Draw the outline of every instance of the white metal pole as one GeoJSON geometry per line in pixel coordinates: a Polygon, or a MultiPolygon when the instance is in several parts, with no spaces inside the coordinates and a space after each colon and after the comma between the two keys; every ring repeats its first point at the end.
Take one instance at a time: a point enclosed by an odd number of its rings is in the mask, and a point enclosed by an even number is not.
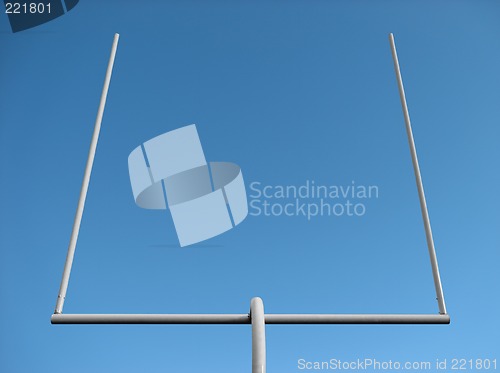
{"type": "Polygon", "coordinates": [[[440,276],[429,217],[419,165],[411,125],[400,69],[393,34],[391,33],[389,37],[394,65],[405,122],[407,134],[417,186],[419,197],[421,210],[426,236],[427,243],[432,269],[436,294],[439,307],[439,311],[442,315],[447,313],[445,303],[440,276]]]}
{"type": "MultiPolygon", "coordinates": [[[[252,320],[249,314],[52,314],[51,319],[51,324],[251,324],[252,320]]],[[[449,324],[451,316],[436,314],[264,314],[265,324],[449,324]]]]}
{"type": "Polygon", "coordinates": [[[251,299],[250,315],[252,327],[252,373],[266,373],[266,350],[265,327],[265,319],[263,303],[261,298],[257,297],[251,299]]]}
{"type": "Polygon", "coordinates": [[[98,110],[86,165],[76,212],[70,240],[60,288],[55,310],[55,314],[62,314],[64,302],[67,290],[75,251],[88,189],[98,140],[109,86],[113,68],[119,38],[119,34],[115,33],[111,51],[98,110]]]}

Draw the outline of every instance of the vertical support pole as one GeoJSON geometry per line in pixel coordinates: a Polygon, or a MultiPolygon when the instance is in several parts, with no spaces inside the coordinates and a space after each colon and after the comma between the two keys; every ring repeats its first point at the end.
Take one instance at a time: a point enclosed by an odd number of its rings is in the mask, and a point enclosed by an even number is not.
{"type": "Polygon", "coordinates": [[[407,104],[398,60],[393,34],[391,33],[389,37],[394,65],[399,91],[400,98],[405,121],[407,134],[418,192],[421,210],[426,236],[427,243],[432,269],[436,294],[439,307],[440,314],[447,314],[445,303],[440,276],[429,217],[426,202],[420,170],[416,151],[407,104]]]}
{"type": "Polygon", "coordinates": [[[115,33],[110,56],[106,73],[95,125],[85,169],[78,203],[73,226],[71,235],[65,264],[59,292],[54,314],[62,314],[65,297],[67,290],[78,237],[84,208],[90,180],[91,173],[101,126],[108,91],[114,63],[119,38],[119,34],[115,33]]]}
{"type": "Polygon", "coordinates": [[[252,329],[252,373],[266,373],[266,359],[265,320],[263,303],[261,298],[256,297],[251,299],[250,314],[252,329]]]}

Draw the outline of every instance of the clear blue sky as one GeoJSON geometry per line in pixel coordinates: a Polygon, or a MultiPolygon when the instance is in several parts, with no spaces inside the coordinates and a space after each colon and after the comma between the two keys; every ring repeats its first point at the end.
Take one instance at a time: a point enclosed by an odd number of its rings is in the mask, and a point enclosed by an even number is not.
{"type": "Polygon", "coordinates": [[[113,34],[118,31],[121,37],[65,309],[65,313],[247,313],[252,296],[261,296],[267,313],[434,313],[438,311],[388,39],[390,31],[395,34],[434,235],[451,325],[398,326],[356,325],[302,326],[268,325],[267,330],[268,372],[299,372],[297,361],[351,360],[369,358],[404,362],[480,358],[499,359],[499,230],[500,2],[486,1],[81,1],[71,12],[42,26],[12,34],[6,15],[0,15],[0,303],[0,371],[12,373],[53,372],[222,372],[251,371],[251,330],[248,325],[224,326],[74,326],[50,325],[113,34]],[[250,216],[235,229],[198,245],[180,249],[169,213],[139,209],[134,203],[128,177],[127,156],[135,147],[158,134],[196,122],[207,160],[236,162],[241,168],[250,195],[250,184],[300,186],[308,180],[324,185],[377,185],[379,197],[365,200],[366,213],[359,217],[250,216]]]}

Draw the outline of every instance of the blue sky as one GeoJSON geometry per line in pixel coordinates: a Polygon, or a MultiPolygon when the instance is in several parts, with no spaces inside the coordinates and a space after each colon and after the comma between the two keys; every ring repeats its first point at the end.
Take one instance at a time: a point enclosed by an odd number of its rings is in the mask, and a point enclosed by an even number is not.
{"type": "Polygon", "coordinates": [[[371,359],[406,362],[480,358],[499,359],[499,210],[498,184],[500,89],[500,3],[491,1],[142,1],[81,1],[70,13],[39,27],[12,34],[6,15],[0,16],[0,165],[2,169],[0,223],[0,369],[6,372],[191,372],[251,370],[251,330],[248,325],[72,326],[50,325],[113,34],[121,36],[65,308],[65,313],[248,313],[251,297],[261,296],[267,313],[437,313],[434,289],[388,39],[390,31],[395,34],[451,324],[414,326],[353,325],[305,326],[270,325],[266,327],[268,372],[298,372],[297,359],[309,361],[371,359]],[[365,200],[366,213],[359,217],[250,216],[233,230],[198,245],[180,249],[169,212],[142,210],[134,204],[127,168],[128,153],[153,136],[196,122],[207,161],[232,161],[241,167],[248,192],[250,184],[300,186],[308,180],[325,185],[377,185],[379,197],[365,200]]]}

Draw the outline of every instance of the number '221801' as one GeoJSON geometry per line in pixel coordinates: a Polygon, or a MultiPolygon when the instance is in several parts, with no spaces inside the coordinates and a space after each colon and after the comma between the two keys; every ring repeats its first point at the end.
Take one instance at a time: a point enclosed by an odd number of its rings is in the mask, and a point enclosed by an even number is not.
{"type": "Polygon", "coordinates": [[[49,3],[46,4],[42,3],[5,3],[6,10],[5,13],[10,14],[23,14],[21,13],[27,14],[29,13],[34,14],[51,13],[51,4],[49,3]]]}

